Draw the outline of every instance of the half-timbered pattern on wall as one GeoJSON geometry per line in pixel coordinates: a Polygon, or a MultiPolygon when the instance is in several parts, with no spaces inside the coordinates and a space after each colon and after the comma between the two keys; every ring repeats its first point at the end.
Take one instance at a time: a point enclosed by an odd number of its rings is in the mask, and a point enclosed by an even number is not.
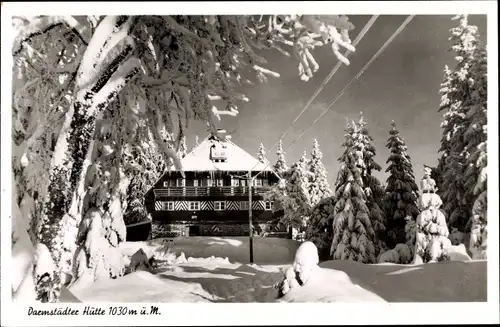
{"type": "Polygon", "coordinates": [[[263,196],[270,186],[278,181],[279,177],[273,172],[271,167],[267,167],[231,141],[220,141],[213,137],[207,137],[196,147],[182,159],[182,165],[184,172],[185,178],[178,172],[174,170],[166,172],[157,182],[151,191],[147,195],[147,206],[153,218],[153,230],[158,236],[191,235],[223,235],[230,236],[247,235],[249,230],[248,218],[249,202],[249,189],[252,191],[252,213],[255,231],[263,233],[285,232],[276,222],[280,219],[272,212],[273,202],[265,201],[263,196]],[[249,188],[249,181],[245,177],[251,168],[253,177],[259,174],[253,181],[253,186],[249,188]]]}

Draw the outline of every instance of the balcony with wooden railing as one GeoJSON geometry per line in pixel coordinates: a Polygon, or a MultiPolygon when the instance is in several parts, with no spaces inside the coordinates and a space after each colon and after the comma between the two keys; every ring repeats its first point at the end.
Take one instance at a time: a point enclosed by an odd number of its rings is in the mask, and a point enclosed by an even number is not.
{"type": "MultiPolygon", "coordinates": [[[[176,196],[174,197],[187,196],[191,197],[194,196],[243,196],[248,195],[249,190],[248,187],[241,187],[243,186],[235,187],[231,186],[215,187],[205,187],[188,186],[184,187],[170,187],[158,189],[155,189],[154,192],[155,197],[163,197],[176,196]]],[[[261,196],[270,189],[267,187],[252,187],[252,195],[257,195],[261,196]]]]}

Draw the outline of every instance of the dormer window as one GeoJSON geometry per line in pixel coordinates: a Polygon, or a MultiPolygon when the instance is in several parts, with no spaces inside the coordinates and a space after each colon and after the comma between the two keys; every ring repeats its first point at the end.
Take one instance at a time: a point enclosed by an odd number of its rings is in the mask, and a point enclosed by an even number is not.
{"type": "Polygon", "coordinates": [[[223,162],[227,162],[227,145],[222,142],[218,141],[214,141],[210,149],[210,156],[211,160],[218,163],[223,162]]]}

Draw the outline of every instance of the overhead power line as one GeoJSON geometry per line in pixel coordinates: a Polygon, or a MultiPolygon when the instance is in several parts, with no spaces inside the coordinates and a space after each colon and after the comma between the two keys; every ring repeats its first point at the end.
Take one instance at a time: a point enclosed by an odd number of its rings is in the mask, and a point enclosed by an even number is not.
{"type": "MultiPolygon", "coordinates": [[[[416,15],[411,15],[405,19],[405,20],[399,27],[391,36],[373,56],[353,78],[346,85],[341,91],[337,97],[317,118],[296,138],[284,149],[286,150],[305,134],[308,130],[324,116],[335,104],[342,96],[345,92],[351,85],[354,82],[368,69],[371,65],[383,52],[411,21],[416,15]]],[[[269,165],[268,163],[254,178],[261,174],[269,165]]]]}
{"type": "MultiPolygon", "coordinates": [[[[290,131],[292,127],[309,107],[315,99],[328,83],[341,66],[342,62],[339,60],[334,67],[314,93],[301,111],[286,130],[284,131],[278,139],[268,151],[272,150],[286,134],[290,131]]],[[[355,39],[352,44],[355,48],[365,35],[375,22],[380,15],[373,15],[360,32],[355,39]]],[[[352,51],[347,50],[343,56],[347,58],[352,51]]],[[[258,164],[257,164],[250,170],[252,171],[256,168],[258,164]]]]}

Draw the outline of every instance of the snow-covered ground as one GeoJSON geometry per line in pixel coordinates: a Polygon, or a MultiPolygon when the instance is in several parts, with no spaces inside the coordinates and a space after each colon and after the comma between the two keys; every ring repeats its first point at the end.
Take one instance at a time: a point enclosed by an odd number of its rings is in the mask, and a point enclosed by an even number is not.
{"type": "MultiPolygon", "coordinates": [[[[129,257],[142,247],[148,256],[155,255],[160,264],[154,274],[144,271],[138,271],[114,280],[94,283],[71,291],[82,302],[275,302],[278,292],[273,286],[282,280],[282,269],[293,262],[295,252],[300,244],[292,240],[273,238],[254,238],[254,256],[256,264],[249,264],[248,238],[189,237],[179,238],[172,242],[165,240],[156,240],[148,242],[129,242],[122,244],[122,252],[129,257]]],[[[486,261],[460,261],[419,265],[414,266],[389,264],[367,265],[349,261],[328,261],[321,263],[313,281],[298,289],[293,289],[281,300],[291,302],[355,302],[378,301],[401,302],[438,302],[442,301],[457,302],[486,301],[487,286],[486,261]]],[[[64,296],[63,301],[71,301],[68,296],[64,296]]]]}

